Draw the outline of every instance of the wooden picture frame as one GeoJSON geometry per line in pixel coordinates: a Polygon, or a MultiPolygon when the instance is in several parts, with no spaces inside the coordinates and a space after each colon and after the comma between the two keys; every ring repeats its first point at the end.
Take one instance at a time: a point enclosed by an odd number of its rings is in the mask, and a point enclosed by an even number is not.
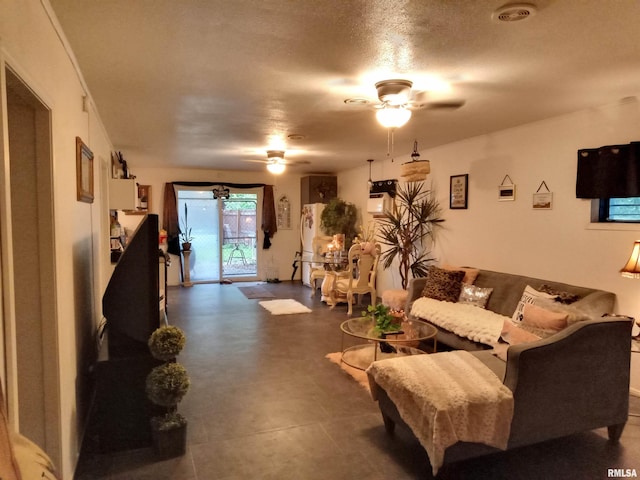
{"type": "Polygon", "coordinates": [[[77,188],[77,201],[88,203],[93,203],[94,197],[94,180],[93,161],[94,157],[91,151],[83,142],[80,137],[76,137],[76,166],[77,188]]]}
{"type": "Polygon", "coordinates": [[[450,176],[450,209],[467,209],[468,205],[468,174],[462,174],[460,175],[456,175],[450,176]]]}

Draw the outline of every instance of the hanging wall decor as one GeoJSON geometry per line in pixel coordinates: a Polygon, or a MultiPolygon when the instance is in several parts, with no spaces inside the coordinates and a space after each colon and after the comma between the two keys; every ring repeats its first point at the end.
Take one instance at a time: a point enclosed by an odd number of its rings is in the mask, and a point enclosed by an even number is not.
{"type": "Polygon", "coordinates": [[[76,137],[76,168],[77,200],[86,203],[93,203],[94,197],[93,161],[93,154],[89,148],[84,144],[80,137],[76,137]]]}
{"type": "Polygon", "coordinates": [[[511,179],[507,173],[504,178],[500,185],[498,186],[499,192],[498,201],[514,201],[516,193],[516,186],[511,179]]]}
{"type": "Polygon", "coordinates": [[[455,175],[450,177],[450,209],[467,209],[468,183],[468,174],[463,174],[461,175],[455,175]]]}
{"type": "Polygon", "coordinates": [[[286,195],[282,195],[278,200],[277,209],[277,225],[278,229],[286,230],[290,230],[292,228],[291,223],[291,205],[289,200],[286,195]]]}
{"type": "Polygon", "coordinates": [[[553,197],[553,193],[549,189],[545,181],[543,180],[537,190],[533,195],[532,204],[533,209],[540,210],[546,210],[552,208],[553,197]],[[540,191],[544,186],[545,191],[540,191]]]}

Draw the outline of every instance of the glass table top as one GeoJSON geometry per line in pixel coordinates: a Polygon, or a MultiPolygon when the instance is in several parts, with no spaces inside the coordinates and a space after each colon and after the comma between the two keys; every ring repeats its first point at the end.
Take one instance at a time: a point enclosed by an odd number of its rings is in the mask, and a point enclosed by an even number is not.
{"type": "Polygon", "coordinates": [[[375,322],[368,316],[366,317],[352,318],[343,322],[340,327],[343,332],[350,336],[368,340],[381,341],[392,343],[396,342],[401,343],[411,341],[420,341],[434,338],[438,332],[435,327],[423,321],[402,319],[400,323],[400,328],[396,331],[390,332],[386,332],[382,335],[375,327],[375,322]]]}

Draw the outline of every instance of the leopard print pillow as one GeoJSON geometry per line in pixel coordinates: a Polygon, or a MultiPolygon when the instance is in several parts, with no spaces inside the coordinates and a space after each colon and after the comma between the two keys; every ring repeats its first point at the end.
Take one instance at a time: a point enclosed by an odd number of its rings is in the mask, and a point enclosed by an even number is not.
{"type": "Polygon", "coordinates": [[[465,275],[465,271],[449,270],[445,270],[432,265],[429,269],[425,285],[422,292],[422,296],[431,298],[442,301],[457,302],[462,288],[462,281],[465,275]]]}

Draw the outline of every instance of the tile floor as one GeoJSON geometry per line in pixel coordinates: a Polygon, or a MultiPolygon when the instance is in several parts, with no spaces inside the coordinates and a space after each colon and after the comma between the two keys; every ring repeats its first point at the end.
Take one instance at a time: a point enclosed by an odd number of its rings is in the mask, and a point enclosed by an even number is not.
{"type": "MultiPolygon", "coordinates": [[[[347,318],[345,305],[331,310],[299,283],[264,284],[278,298],[293,298],[313,309],[311,314],[272,316],[258,305],[258,300],[249,300],[233,285],[206,284],[187,289],[176,287],[169,289],[169,321],[184,329],[188,338],[187,346],[180,359],[191,375],[192,387],[179,409],[189,420],[187,454],[180,458],[157,462],[147,449],[104,455],[82,455],[77,469],[76,480],[101,479],[205,480],[268,479],[279,480],[432,479],[428,458],[415,439],[398,428],[394,437],[387,436],[377,407],[364,388],[323,356],[341,349],[340,322],[347,318]]],[[[630,417],[619,446],[609,445],[603,429],[446,466],[437,477],[445,479],[605,479],[610,468],[634,468],[640,475],[640,417],[630,417]]],[[[632,409],[640,413],[640,399],[632,397],[632,409]]]]}

